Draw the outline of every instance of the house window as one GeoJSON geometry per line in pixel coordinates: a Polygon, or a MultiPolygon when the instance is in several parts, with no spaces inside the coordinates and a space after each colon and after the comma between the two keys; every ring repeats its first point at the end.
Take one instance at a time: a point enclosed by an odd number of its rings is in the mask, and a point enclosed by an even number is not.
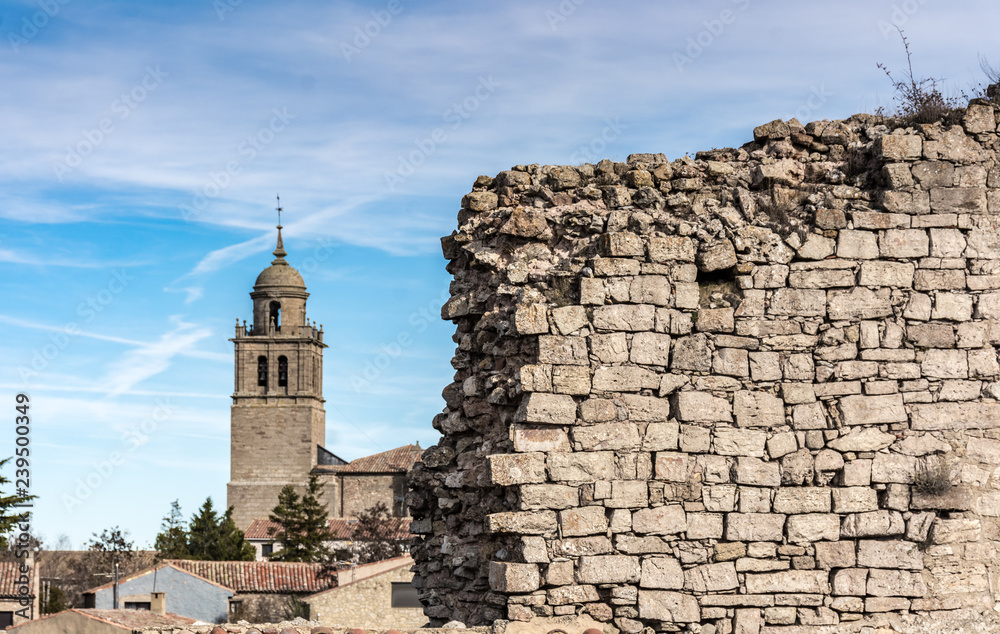
{"type": "Polygon", "coordinates": [[[267,387],[268,371],[268,362],[266,356],[260,356],[258,359],[258,386],[267,387]]]}
{"type": "Polygon", "coordinates": [[[273,544],[267,543],[269,544],[262,544],[262,556],[269,557],[273,552],[274,548],[273,544]]]}
{"type": "Polygon", "coordinates": [[[278,360],[278,385],[281,387],[287,387],[288,383],[288,362],[286,356],[280,356],[278,360]]]}
{"type": "Polygon", "coordinates": [[[391,608],[421,608],[422,606],[418,599],[416,590],[410,582],[393,582],[391,589],[391,608]]]}
{"type": "Polygon", "coordinates": [[[144,610],[149,611],[151,608],[151,602],[142,602],[140,601],[136,602],[132,602],[126,601],[124,604],[124,609],[139,610],[144,610]]]}

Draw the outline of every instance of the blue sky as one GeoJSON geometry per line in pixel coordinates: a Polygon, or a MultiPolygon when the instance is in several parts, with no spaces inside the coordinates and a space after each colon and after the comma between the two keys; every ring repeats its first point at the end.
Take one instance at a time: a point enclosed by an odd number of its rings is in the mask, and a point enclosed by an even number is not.
{"type": "MultiPolygon", "coordinates": [[[[577,164],[642,152],[664,152],[669,157],[748,142],[753,126],[778,118],[833,119],[891,104],[891,87],[876,61],[902,72],[906,61],[894,24],[906,30],[918,75],[941,77],[952,91],[983,80],[977,56],[1000,62],[994,39],[1000,5],[988,2],[804,2],[750,0],[641,2],[582,0],[488,3],[412,1],[340,2],[207,0],[164,3],[67,0],[16,2],[0,2],[0,117],[5,122],[0,160],[0,261],[5,299],[0,308],[0,403],[26,391],[32,398],[32,491],[39,495],[34,527],[51,543],[64,533],[75,548],[107,526],[127,528],[140,545],[151,543],[174,498],[189,517],[208,495],[222,506],[229,474],[229,407],[233,384],[232,324],[250,316],[249,290],[274,249],[275,193],[281,193],[288,259],[307,280],[310,317],[326,327],[327,447],[348,460],[415,441],[429,447],[438,437],[429,422],[442,409],[441,389],[451,381],[452,325],[438,319],[449,282],[437,239],[451,232],[461,198],[479,174],[493,174],[517,164],[577,164]]],[[[14,453],[13,423],[0,436],[0,456],[14,453]]]]}

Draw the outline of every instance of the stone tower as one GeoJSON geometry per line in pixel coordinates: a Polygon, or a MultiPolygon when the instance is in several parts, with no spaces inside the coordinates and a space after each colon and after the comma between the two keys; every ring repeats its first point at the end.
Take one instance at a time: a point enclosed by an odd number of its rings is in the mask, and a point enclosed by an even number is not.
{"type": "Polygon", "coordinates": [[[317,460],[318,449],[325,441],[325,413],[322,393],[323,333],[306,319],[306,303],[308,294],[302,277],[286,260],[279,223],[275,259],[257,278],[251,296],[253,303],[253,322],[250,328],[237,322],[235,338],[235,387],[231,412],[231,480],[228,486],[228,505],[234,507],[233,520],[244,531],[255,518],[266,518],[277,502],[279,490],[286,484],[304,485],[317,460]]]}

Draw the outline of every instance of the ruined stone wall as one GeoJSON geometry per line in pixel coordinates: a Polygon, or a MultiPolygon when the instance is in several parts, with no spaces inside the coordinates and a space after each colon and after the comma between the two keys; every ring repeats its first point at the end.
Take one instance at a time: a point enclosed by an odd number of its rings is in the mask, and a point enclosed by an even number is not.
{"type": "Polygon", "coordinates": [[[415,581],[434,625],[454,618],[472,624],[584,613],[626,632],[673,631],[701,623],[719,633],[798,632],[883,614],[991,607],[1000,596],[1000,416],[1000,181],[996,107],[976,100],[954,122],[892,128],[870,115],[807,124],[777,121],[754,129],[754,141],[738,149],[715,150],[668,162],[662,155],[646,154],[585,166],[518,166],[493,178],[479,177],[443,247],[454,282],[442,316],[456,323],[455,382],[444,390],[447,408],[433,423],[444,435],[411,472],[415,581]]]}

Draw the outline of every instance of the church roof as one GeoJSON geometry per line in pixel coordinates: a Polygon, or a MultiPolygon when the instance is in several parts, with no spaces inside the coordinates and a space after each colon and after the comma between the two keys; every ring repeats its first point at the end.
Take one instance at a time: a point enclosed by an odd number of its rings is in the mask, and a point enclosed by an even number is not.
{"type": "Polygon", "coordinates": [[[237,593],[313,593],[327,588],[336,583],[333,579],[319,577],[323,565],[316,563],[298,563],[259,561],[220,561],[166,560],[170,565],[193,573],[232,590],[237,593]]]}
{"type": "MultiPolygon", "coordinates": [[[[19,569],[21,561],[8,561],[6,562],[0,562],[0,598],[16,598],[24,595],[19,595],[18,590],[19,585],[16,581],[20,575],[19,569]]],[[[29,582],[27,586],[33,589],[34,585],[33,579],[36,565],[29,565],[29,582]]],[[[34,591],[32,590],[29,596],[34,596],[34,591]]]]}
{"type": "MultiPolygon", "coordinates": [[[[274,536],[271,529],[276,533],[278,529],[278,524],[267,519],[254,519],[243,535],[246,539],[265,540],[273,540],[274,536]]],[[[412,537],[409,532],[411,518],[392,518],[384,523],[385,528],[383,538],[393,540],[408,540],[412,537]]],[[[329,518],[328,525],[334,540],[352,540],[354,528],[357,524],[357,518],[329,518]]]]}
{"type": "Polygon", "coordinates": [[[410,470],[415,462],[419,459],[424,450],[418,445],[408,445],[387,451],[356,459],[345,465],[319,465],[318,469],[328,472],[333,472],[341,474],[350,473],[363,473],[367,474],[386,473],[404,473],[410,470]]]}

